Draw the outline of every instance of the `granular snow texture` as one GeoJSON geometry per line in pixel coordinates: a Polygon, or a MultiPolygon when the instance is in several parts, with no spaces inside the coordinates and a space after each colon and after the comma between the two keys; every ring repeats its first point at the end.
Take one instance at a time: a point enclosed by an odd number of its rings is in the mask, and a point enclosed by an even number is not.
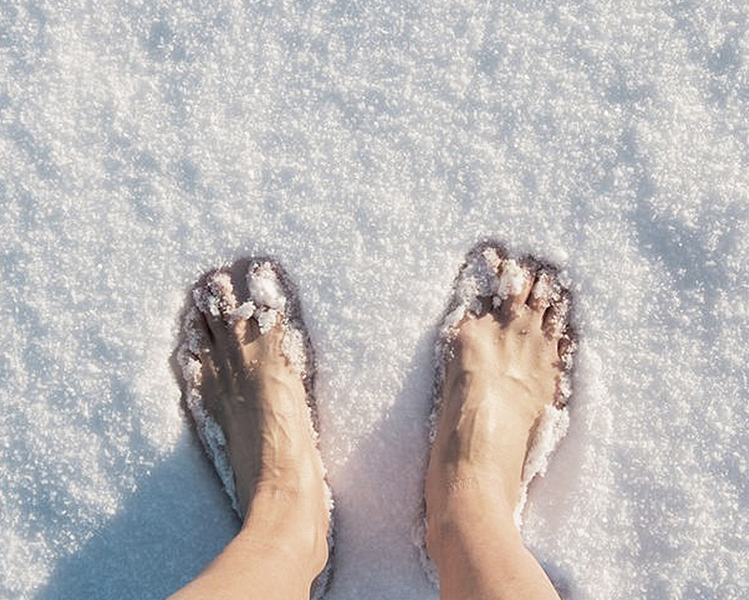
{"type": "Polygon", "coordinates": [[[209,0],[0,2],[0,577],[2,600],[79,598],[163,598],[199,572],[239,527],[227,498],[179,409],[180,390],[170,364],[186,293],[204,270],[245,255],[273,255],[297,283],[317,358],[321,446],[338,506],[337,566],[329,600],[435,599],[411,541],[425,471],[434,333],[467,250],[486,235],[560,265],[572,289],[579,338],[569,429],[543,479],[532,484],[523,535],[566,599],[743,599],[749,597],[749,405],[749,197],[749,4],[737,0],[339,1],[334,2],[209,0]]]}

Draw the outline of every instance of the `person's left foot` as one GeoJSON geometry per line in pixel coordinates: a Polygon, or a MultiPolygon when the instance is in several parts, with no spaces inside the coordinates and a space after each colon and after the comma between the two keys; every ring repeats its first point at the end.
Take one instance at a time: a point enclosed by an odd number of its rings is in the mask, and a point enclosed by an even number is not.
{"type": "Polygon", "coordinates": [[[201,367],[199,389],[205,409],[223,430],[241,511],[247,522],[262,500],[268,506],[285,506],[296,512],[292,521],[309,524],[311,549],[321,567],[327,559],[328,501],[322,461],[315,440],[302,375],[283,350],[287,329],[283,323],[284,308],[257,313],[247,318],[237,306],[229,274],[218,272],[194,293],[197,309],[193,313],[193,325],[203,345],[198,357],[201,367]]]}

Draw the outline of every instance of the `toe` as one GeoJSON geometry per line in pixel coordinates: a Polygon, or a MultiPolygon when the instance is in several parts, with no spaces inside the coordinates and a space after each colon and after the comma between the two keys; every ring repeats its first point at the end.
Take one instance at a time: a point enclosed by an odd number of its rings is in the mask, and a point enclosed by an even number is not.
{"type": "Polygon", "coordinates": [[[567,316],[569,308],[569,293],[565,290],[561,290],[557,298],[553,298],[544,313],[543,322],[543,328],[546,334],[557,341],[561,338],[567,326],[567,316]]]}
{"type": "Polygon", "coordinates": [[[287,304],[287,298],[279,279],[279,275],[271,261],[253,263],[247,274],[247,284],[251,300],[257,308],[254,314],[254,320],[257,326],[257,333],[262,334],[274,328],[286,312],[287,304]]]}
{"type": "Polygon", "coordinates": [[[195,310],[195,318],[193,322],[193,326],[200,344],[197,350],[197,356],[202,365],[203,376],[204,380],[213,380],[217,375],[217,371],[213,356],[212,348],[213,344],[212,336],[206,319],[202,312],[195,310]]]}
{"type": "Polygon", "coordinates": [[[238,373],[242,368],[242,325],[238,324],[235,318],[235,311],[237,307],[237,302],[230,276],[227,272],[217,271],[207,277],[205,283],[195,289],[194,294],[195,303],[205,320],[212,343],[212,359],[217,368],[218,375],[223,379],[226,386],[230,386],[231,372],[238,373]]]}
{"type": "Polygon", "coordinates": [[[242,343],[249,344],[257,337],[255,321],[254,315],[256,311],[256,307],[252,300],[247,300],[241,304],[231,312],[230,319],[230,324],[237,339],[242,343]]]}
{"type": "Polygon", "coordinates": [[[524,306],[532,288],[533,278],[527,268],[520,265],[513,258],[504,262],[501,273],[498,279],[495,300],[495,306],[499,306],[500,315],[509,316],[518,314],[524,306]]]}
{"type": "Polygon", "coordinates": [[[200,311],[194,308],[194,317],[192,323],[192,327],[196,334],[196,338],[200,343],[201,345],[199,349],[202,353],[209,353],[212,341],[212,336],[205,315],[200,311]]]}
{"type": "Polygon", "coordinates": [[[186,313],[183,320],[182,333],[185,347],[189,352],[197,357],[209,350],[211,343],[211,335],[205,318],[201,311],[193,305],[186,313]]]}
{"type": "Polygon", "coordinates": [[[571,338],[566,335],[562,335],[559,339],[557,343],[557,353],[559,357],[563,359],[568,356],[571,352],[573,348],[573,344],[571,338]]]}
{"type": "Polygon", "coordinates": [[[192,307],[185,313],[182,330],[182,343],[179,350],[178,359],[182,372],[183,377],[188,386],[195,388],[201,386],[207,375],[212,375],[212,362],[210,356],[210,336],[205,319],[202,314],[196,307],[192,307]]]}
{"type": "Polygon", "coordinates": [[[535,277],[533,272],[527,267],[523,267],[523,281],[519,293],[512,298],[512,309],[516,314],[526,307],[533,287],[535,277]]]}
{"type": "Polygon", "coordinates": [[[530,293],[528,297],[527,303],[534,315],[539,321],[543,319],[544,314],[550,303],[552,290],[552,281],[550,273],[542,268],[537,273],[530,293]]]}
{"type": "Polygon", "coordinates": [[[237,304],[230,277],[227,273],[217,271],[207,277],[204,284],[197,287],[193,293],[195,303],[205,320],[210,338],[218,344],[222,344],[226,341],[230,327],[231,314],[237,304]]]}

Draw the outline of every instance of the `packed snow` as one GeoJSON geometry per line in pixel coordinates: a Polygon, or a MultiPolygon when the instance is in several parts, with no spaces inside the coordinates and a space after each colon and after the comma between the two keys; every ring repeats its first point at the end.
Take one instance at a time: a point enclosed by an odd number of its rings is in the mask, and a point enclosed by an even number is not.
{"type": "Polygon", "coordinates": [[[479,240],[493,237],[518,256],[529,253],[560,267],[578,336],[568,430],[542,477],[532,483],[523,516],[523,536],[566,599],[742,599],[749,596],[749,346],[749,36],[749,4],[733,0],[343,1],[334,2],[207,0],[0,3],[0,319],[0,599],[163,598],[196,575],[238,530],[231,504],[181,409],[176,358],[181,318],[193,284],[210,269],[251,255],[277,258],[295,284],[315,353],[321,449],[336,502],[337,544],[330,600],[437,599],[412,542],[426,462],[435,341],[464,255],[479,240]]]}

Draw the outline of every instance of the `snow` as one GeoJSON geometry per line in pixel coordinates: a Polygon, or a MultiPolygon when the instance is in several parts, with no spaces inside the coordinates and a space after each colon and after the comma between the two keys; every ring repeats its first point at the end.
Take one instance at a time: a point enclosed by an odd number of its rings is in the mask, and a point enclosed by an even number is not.
{"type": "Polygon", "coordinates": [[[435,599],[410,536],[419,510],[426,455],[434,341],[466,250],[484,236],[498,239],[515,255],[531,254],[561,267],[579,337],[568,433],[529,493],[522,534],[567,599],[746,598],[749,588],[749,410],[747,404],[749,313],[748,5],[727,0],[658,1],[357,2],[121,1],[0,4],[0,282],[0,599],[162,598],[196,575],[238,528],[229,501],[182,415],[174,364],[181,313],[192,284],[208,270],[245,256],[275,256],[295,282],[315,350],[321,448],[336,501],[337,549],[331,600],[435,599]]]}
{"type": "Polygon", "coordinates": [[[526,273],[514,259],[507,262],[506,267],[497,281],[496,288],[496,296],[494,300],[494,306],[500,306],[501,300],[511,295],[515,295],[520,293],[524,286],[526,281],[526,273]]]}
{"type": "Polygon", "coordinates": [[[566,434],[569,426],[569,414],[566,408],[558,408],[554,406],[547,406],[539,418],[536,434],[533,438],[526,457],[522,476],[519,502],[514,512],[514,522],[522,529],[522,512],[528,499],[528,487],[535,476],[542,476],[546,473],[551,455],[566,434]]]}
{"type": "Polygon", "coordinates": [[[279,286],[274,272],[271,267],[270,263],[262,263],[257,269],[248,274],[248,285],[250,297],[254,299],[256,305],[264,306],[277,311],[283,311],[286,303],[286,299],[279,286]]]}

